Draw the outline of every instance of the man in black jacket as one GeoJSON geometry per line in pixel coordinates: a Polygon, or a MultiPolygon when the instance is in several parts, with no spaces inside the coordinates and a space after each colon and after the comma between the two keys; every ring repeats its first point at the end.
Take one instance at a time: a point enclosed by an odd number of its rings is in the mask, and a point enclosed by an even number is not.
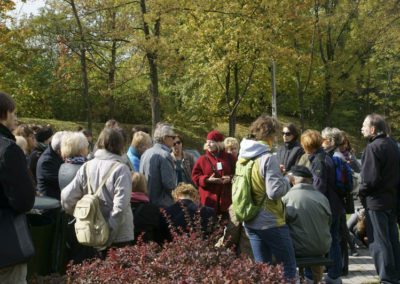
{"type": "Polygon", "coordinates": [[[395,145],[387,135],[386,130],[386,124],[382,116],[375,114],[370,114],[365,119],[361,131],[364,136],[369,139],[369,143],[365,149],[362,158],[361,181],[359,190],[359,194],[361,201],[367,212],[366,226],[370,252],[373,258],[376,269],[382,283],[400,283],[400,248],[399,237],[396,223],[397,189],[399,185],[400,159],[399,153],[395,145]]]}
{"type": "Polygon", "coordinates": [[[19,216],[33,207],[35,196],[35,192],[28,173],[25,155],[22,151],[15,143],[15,137],[10,132],[16,128],[17,122],[15,112],[16,105],[13,99],[7,94],[0,92],[0,218],[0,226],[1,230],[0,241],[0,283],[26,283],[27,265],[18,255],[22,248],[15,228],[5,225],[7,220],[6,215],[19,216]],[[6,255],[7,252],[12,252],[12,255],[6,255]]]}
{"type": "Polygon", "coordinates": [[[58,173],[62,163],[64,162],[61,156],[61,144],[62,138],[66,131],[59,131],[53,136],[50,144],[42,154],[39,159],[37,165],[36,171],[37,189],[41,194],[60,200],[60,196],[61,192],[59,185],[58,178],[58,173]]]}

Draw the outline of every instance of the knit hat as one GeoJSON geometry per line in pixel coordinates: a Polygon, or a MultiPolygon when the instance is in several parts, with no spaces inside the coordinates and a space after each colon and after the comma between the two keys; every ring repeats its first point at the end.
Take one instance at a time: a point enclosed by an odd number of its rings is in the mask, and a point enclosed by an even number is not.
{"type": "Polygon", "coordinates": [[[52,129],[50,128],[45,127],[37,131],[34,136],[37,141],[42,143],[48,139],[53,135],[52,129]]]}
{"type": "Polygon", "coordinates": [[[311,178],[313,177],[312,174],[308,168],[304,166],[294,165],[296,166],[292,166],[290,171],[292,174],[294,176],[307,178],[311,178]]]}
{"type": "Polygon", "coordinates": [[[224,141],[224,137],[223,134],[216,130],[212,130],[214,131],[209,132],[207,136],[207,140],[212,140],[216,142],[222,142],[224,141]]]}

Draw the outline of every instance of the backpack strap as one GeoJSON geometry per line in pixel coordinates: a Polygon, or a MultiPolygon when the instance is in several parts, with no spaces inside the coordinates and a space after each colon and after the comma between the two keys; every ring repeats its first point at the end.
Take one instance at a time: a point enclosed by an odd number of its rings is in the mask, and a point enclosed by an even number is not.
{"type": "MultiPolygon", "coordinates": [[[[97,195],[100,191],[111,174],[119,165],[121,163],[117,162],[116,162],[108,171],[106,175],[103,178],[96,191],[92,194],[97,195]]],[[[91,187],[89,178],[89,174],[88,163],[86,166],[86,172],[88,188],[88,193],[91,194],[93,192],[91,187]]]]}

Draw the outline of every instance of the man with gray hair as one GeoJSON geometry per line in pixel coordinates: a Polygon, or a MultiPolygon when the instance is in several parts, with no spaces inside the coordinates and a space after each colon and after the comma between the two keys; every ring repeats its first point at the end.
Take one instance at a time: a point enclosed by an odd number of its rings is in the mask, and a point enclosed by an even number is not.
{"type": "Polygon", "coordinates": [[[176,176],[173,159],[171,155],[171,149],[173,145],[175,137],[174,129],[169,123],[159,122],[156,126],[153,137],[155,142],[154,146],[143,153],[141,157],[140,166],[140,172],[145,175],[148,182],[147,185],[150,202],[160,207],[166,208],[174,203],[171,193],[176,187],[176,176]]]}
{"type": "Polygon", "coordinates": [[[385,121],[382,116],[375,114],[370,114],[365,119],[361,131],[364,137],[369,139],[369,143],[364,150],[362,158],[361,181],[359,189],[359,194],[362,204],[366,210],[366,228],[369,245],[369,249],[375,265],[375,267],[381,283],[400,283],[400,251],[399,236],[396,223],[397,190],[399,186],[400,156],[396,144],[386,134],[387,129],[385,121]]]}
{"type": "Polygon", "coordinates": [[[64,134],[69,133],[66,131],[60,131],[55,133],[50,144],[42,154],[39,159],[37,165],[36,173],[37,185],[37,190],[43,195],[55,198],[60,200],[60,193],[61,193],[58,180],[58,175],[59,169],[63,161],[61,154],[61,144],[62,138],[64,134]]]}
{"type": "MultiPolygon", "coordinates": [[[[330,249],[332,239],[331,237],[330,228],[332,217],[331,211],[328,199],[319,191],[313,185],[312,174],[307,167],[295,165],[291,169],[289,175],[294,186],[290,190],[282,199],[285,206],[285,216],[286,222],[289,227],[290,233],[296,256],[299,257],[312,257],[325,255],[330,249]]],[[[306,281],[312,284],[312,279],[316,284],[321,280],[323,271],[321,267],[316,267],[312,269],[312,274],[310,269],[305,270],[306,281]]]]}

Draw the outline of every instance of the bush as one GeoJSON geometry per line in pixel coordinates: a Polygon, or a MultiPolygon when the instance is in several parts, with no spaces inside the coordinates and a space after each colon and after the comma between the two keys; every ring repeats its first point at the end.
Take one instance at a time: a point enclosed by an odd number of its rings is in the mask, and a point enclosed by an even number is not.
{"type": "Polygon", "coordinates": [[[244,257],[237,258],[233,249],[215,246],[222,233],[223,228],[218,224],[210,234],[201,230],[200,219],[197,215],[193,225],[188,216],[187,221],[189,225],[187,231],[181,228],[177,231],[170,228],[173,239],[170,243],[166,242],[161,246],[155,243],[144,243],[139,236],[138,245],[110,250],[106,260],[94,259],[75,265],[70,264],[67,270],[67,283],[287,283],[284,277],[282,265],[274,266],[255,262],[244,257]]]}

